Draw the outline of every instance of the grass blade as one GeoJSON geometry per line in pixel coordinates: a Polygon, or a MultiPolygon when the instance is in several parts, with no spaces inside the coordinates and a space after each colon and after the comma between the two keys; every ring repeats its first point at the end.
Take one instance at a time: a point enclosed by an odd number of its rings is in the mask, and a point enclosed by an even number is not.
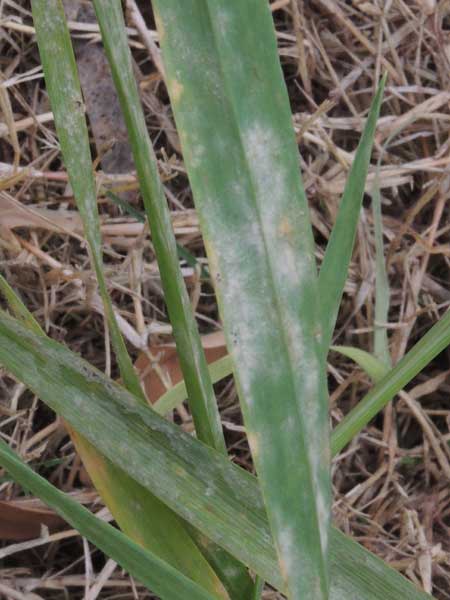
{"type": "Polygon", "coordinates": [[[158,172],[157,165],[141,105],[136,82],[134,77],[120,0],[95,0],[94,5],[101,30],[103,41],[127,127],[145,206],[150,226],[166,302],[173,330],[182,369],[188,392],[189,402],[198,438],[207,444],[226,453],[220,418],[215,397],[197,327],[179,265],[176,244],[164,191],[158,172]]]}
{"type": "Polygon", "coordinates": [[[377,382],[383,378],[389,370],[385,363],[373,355],[363,350],[357,348],[346,346],[331,346],[331,349],[349,358],[358,364],[369,376],[373,381],[377,382]]]}
{"type": "Polygon", "coordinates": [[[266,1],[230,2],[225,0],[181,2],[153,0],[172,105],[215,284],[247,430],[283,572],[290,597],[328,598],[328,562],[327,557],[330,503],[327,398],[324,374],[317,340],[319,316],[316,306],[317,286],[311,229],[308,219],[308,209],[299,176],[297,152],[289,105],[278,58],[272,18],[266,1]]]}
{"type": "MultiPolygon", "coordinates": [[[[105,195],[117,205],[121,207],[124,211],[134,217],[139,223],[146,223],[146,216],[134,207],[128,202],[115,194],[113,192],[107,191],[105,195]]],[[[178,257],[186,261],[191,267],[200,269],[201,277],[206,280],[210,278],[208,269],[198,261],[196,257],[183,246],[176,242],[178,257]]]]}
{"type": "MultiPolygon", "coordinates": [[[[166,302],[176,343],[178,355],[188,394],[188,399],[198,439],[224,453],[226,449],[220,418],[205,356],[187,291],[184,282],[178,260],[180,249],[176,242],[171,223],[170,215],[162,184],[158,172],[157,163],[149,136],[134,76],[120,0],[93,0],[104,45],[128,130],[130,142],[133,153],[157,259],[166,302]]],[[[218,548],[215,558],[213,545],[209,541],[206,545],[208,556],[220,570],[224,583],[232,590],[241,585],[240,599],[245,598],[245,590],[253,584],[245,567],[218,548]]],[[[199,539],[199,545],[204,546],[199,539]]]]}
{"type": "Polygon", "coordinates": [[[4,441],[0,439],[0,463],[18,483],[44,501],[85,537],[117,562],[127,571],[163,599],[171,600],[191,598],[197,600],[212,600],[217,597],[210,594],[152,553],[142,548],[118,530],[93,515],[85,508],[49,483],[20,460],[4,441]]]}
{"type": "MultiPolygon", "coordinates": [[[[120,468],[106,458],[85,438],[67,424],[65,425],[80,457],[97,490],[122,530],[136,542],[173,566],[213,595],[226,600],[228,596],[219,579],[202,553],[194,542],[184,522],[162,502],[120,468]]],[[[5,296],[11,309],[30,331],[45,338],[45,334],[38,323],[3,277],[0,274],[0,289],[5,296]]]]}
{"type": "Polygon", "coordinates": [[[134,541],[166,562],[214,596],[222,600],[230,598],[207,559],[196,544],[187,525],[171,510],[137,481],[129,476],[125,471],[100,454],[96,448],[70,426],[66,426],[85,467],[91,478],[96,489],[111,512],[120,528],[134,541]]]}
{"type": "Polygon", "coordinates": [[[387,368],[391,367],[391,362],[386,325],[388,321],[389,303],[390,295],[388,278],[385,265],[383,242],[383,229],[381,207],[381,196],[379,182],[379,176],[380,162],[379,160],[372,195],[372,208],[375,232],[376,264],[375,312],[374,317],[375,321],[374,326],[374,353],[377,358],[385,364],[387,368]]]}
{"type": "Polygon", "coordinates": [[[53,113],[56,130],[69,179],[83,224],[85,236],[88,243],[91,259],[94,266],[114,349],[125,386],[145,403],[145,398],[115,318],[103,271],[102,248],[95,184],[93,175],[88,133],[84,111],[84,107],[74,54],[61,0],[32,0],[33,20],[48,93],[53,113]]]}
{"type": "Polygon", "coordinates": [[[2,275],[0,273],[0,290],[7,302],[11,310],[18,320],[20,320],[27,329],[39,335],[45,335],[39,324],[31,313],[24,304],[20,298],[2,275]]]}
{"type": "Polygon", "coordinates": [[[386,77],[384,76],[373,100],[369,114],[347,181],[339,209],[338,215],[329,240],[319,274],[319,285],[321,301],[321,310],[323,325],[323,350],[327,353],[331,342],[352,253],[366,181],[376,127],[382,101],[386,77]]]}
{"type": "Polygon", "coordinates": [[[332,438],[332,450],[333,456],[341,451],[366,424],[406,385],[435,357],[450,344],[450,311],[448,311],[415,345],[369,392],[359,403],[356,407],[352,409],[333,431],[332,438]]]}
{"type": "MultiPolygon", "coordinates": [[[[87,438],[106,456],[208,537],[229,551],[275,587],[282,589],[283,584],[258,484],[253,476],[234,465],[221,454],[199,442],[140,403],[135,397],[60,344],[27,331],[20,323],[0,311],[0,363],[23,382],[87,438]]],[[[416,600],[423,600],[430,597],[419,591],[406,580],[364,549],[332,528],[331,545],[331,599],[362,598],[369,600],[396,600],[400,597],[416,600]]]]}
{"type": "MultiPolygon", "coordinates": [[[[167,391],[153,406],[154,410],[161,415],[167,415],[170,411],[174,409],[187,399],[187,391],[185,381],[182,380],[167,391]]],[[[211,379],[214,384],[226,377],[232,374],[232,363],[230,355],[226,355],[209,365],[209,370],[211,379]]]]}

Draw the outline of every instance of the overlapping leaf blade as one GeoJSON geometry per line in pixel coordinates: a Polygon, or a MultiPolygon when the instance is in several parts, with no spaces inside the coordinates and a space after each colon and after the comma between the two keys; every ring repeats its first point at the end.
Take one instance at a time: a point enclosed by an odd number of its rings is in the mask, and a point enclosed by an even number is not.
{"type": "Polygon", "coordinates": [[[120,0],[95,0],[94,4],[102,34],[103,41],[118,94],[127,128],[139,179],[140,186],[150,227],[166,301],[177,347],[180,363],[188,391],[190,405],[198,438],[219,450],[226,451],[217,405],[204,354],[189,298],[179,266],[177,248],[169,211],[151,142],[149,137],[136,83],[133,72],[127,37],[125,31],[120,0]]]}
{"type": "Polygon", "coordinates": [[[435,357],[450,344],[450,310],[415,344],[415,345],[366,395],[346,416],[334,430],[332,437],[332,451],[334,455],[341,451],[366,424],[408,383],[435,357]]]}
{"type": "MultiPolygon", "coordinates": [[[[28,331],[18,322],[0,311],[0,363],[39,395],[46,403],[67,420],[106,456],[208,537],[226,549],[276,587],[282,588],[283,584],[259,488],[255,478],[230,462],[221,454],[189,436],[151,410],[142,406],[136,398],[60,344],[28,331]]],[[[400,597],[416,600],[430,598],[374,556],[332,528],[331,545],[331,599],[362,598],[369,600],[396,600],[400,597]]]]}
{"type": "MultiPolygon", "coordinates": [[[[177,246],[171,223],[170,214],[158,172],[157,162],[147,130],[144,114],[141,106],[137,85],[135,81],[120,0],[94,0],[94,5],[99,23],[106,52],[109,61],[128,131],[150,228],[159,268],[166,302],[176,344],[179,360],[188,394],[188,401],[192,414],[198,439],[224,453],[226,449],[221,423],[211,379],[193,312],[179,266],[177,246]]],[[[241,600],[249,597],[253,584],[247,569],[224,551],[192,531],[193,537],[220,577],[232,597],[241,600]]]]}
{"type": "MultiPolygon", "coordinates": [[[[72,46],[61,0],[32,0],[33,17],[46,84],[54,115],[55,124],[65,165],[83,223],[85,235],[96,274],[114,349],[124,384],[144,406],[146,401],[116,321],[103,272],[102,249],[95,185],[92,169],[89,140],[80,86],[72,46]]],[[[182,520],[157,498],[106,457],[101,455],[93,444],[75,432],[73,439],[79,454],[104,500],[124,531],[208,589],[226,599],[228,595],[208,562],[193,541],[182,520]]]]}
{"type": "Polygon", "coordinates": [[[184,600],[188,598],[195,600],[213,600],[219,598],[212,595],[155,555],[141,547],[115,528],[91,514],[88,510],[47,482],[19,459],[3,440],[0,440],[0,464],[7,469],[11,476],[26,489],[42,499],[84,536],[95,544],[109,556],[115,560],[132,575],[154,592],[158,594],[163,600],[184,600]]]}
{"type": "MultiPolygon", "coordinates": [[[[96,448],[75,430],[66,425],[78,452],[96,488],[111,511],[122,530],[136,542],[182,572],[189,575],[205,589],[223,598],[228,597],[217,576],[199,551],[183,523],[167,506],[111,461],[100,454],[96,448]]],[[[38,335],[45,337],[43,330],[5,279],[0,274],[0,289],[13,312],[28,329],[38,335]]],[[[245,583],[241,576],[240,581],[245,583]]]]}

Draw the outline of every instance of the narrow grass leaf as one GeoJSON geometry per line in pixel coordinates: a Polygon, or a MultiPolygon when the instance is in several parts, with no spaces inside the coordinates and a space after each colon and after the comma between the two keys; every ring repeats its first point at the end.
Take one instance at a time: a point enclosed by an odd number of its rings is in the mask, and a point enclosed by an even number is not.
{"type": "Polygon", "coordinates": [[[18,320],[20,320],[27,329],[39,335],[44,333],[36,319],[34,317],[24,304],[19,296],[9,284],[5,278],[0,273],[0,290],[7,302],[11,310],[18,320]]]}
{"type": "Polygon", "coordinates": [[[109,296],[103,271],[102,248],[96,193],[85,112],[73,50],[61,0],[32,0],[33,20],[48,93],[53,113],[56,130],[68,176],[82,221],[101,295],[114,349],[125,386],[145,403],[145,398],[118,326],[109,296]]]}
{"type": "Polygon", "coordinates": [[[424,368],[427,364],[450,344],[450,310],[415,344],[415,345],[369,392],[346,416],[332,432],[332,450],[333,456],[341,451],[370,421],[377,413],[385,407],[388,402],[424,368]]]}
{"type": "MultiPolygon", "coordinates": [[[[35,392],[44,401],[96,446],[98,450],[200,531],[233,554],[273,586],[283,589],[283,584],[257,480],[253,476],[234,465],[222,454],[206,446],[141,404],[138,399],[60,344],[30,332],[17,321],[0,311],[0,363],[35,392]]],[[[423,600],[430,597],[419,591],[405,579],[363,548],[332,528],[331,543],[331,599],[362,598],[369,600],[396,600],[400,597],[416,600],[423,600]]]]}
{"type": "MultiPolygon", "coordinates": [[[[188,399],[198,439],[224,453],[226,449],[221,423],[214,392],[194,315],[178,261],[179,253],[191,262],[192,256],[176,243],[166,200],[140,100],[137,86],[134,76],[120,0],[93,0],[102,35],[102,38],[128,130],[130,142],[133,153],[157,259],[166,302],[188,395],[188,399]]],[[[205,543],[193,533],[204,553],[216,564],[228,589],[234,590],[238,585],[242,586],[239,600],[246,598],[246,589],[251,587],[252,581],[246,568],[222,550],[217,548],[216,558],[212,542],[205,543]]]]}
{"type": "Polygon", "coordinates": [[[259,600],[261,599],[264,588],[265,583],[264,580],[257,576],[255,583],[255,586],[253,594],[251,600],[259,600]]]}
{"type": "MultiPolygon", "coordinates": [[[[166,415],[169,413],[187,399],[187,391],[185,381],[183,380],[171,388],[153,405],[154,410],[161,415],[166,415]]],[[[208,365],[211,379],[214,384],[233,373],[231,357],[227,355],[208,365]]]]}
{"type": "Polygon", "coordinates": [[[381,195],[379,181],[381,160],[381,156],[378,162],[372,197],[372,210],[374,223],[375,241],[375,248],[376,252],[375,259],[376,265],[374,327],[374,355],[389,368],[392,364],[390,355],[386,325],[388,321],[389,305],[390,296],[389,283],[385,263],[383,240],[383,230],[381,206],[381,195]]]}
{"type": "Polygon", "coordinates": [[[189,3],[173,0],[153,1],[169,92],[213,276],[252,453],[263,492],[283,574],[290,597],[328,598],[328,544],[330,501],[327,394],[318,338],[320,333],[317,303],[317,281],[308,209],[300,179],[297,150],[288,99],[278,58],[274,28],[268,4],[260,0],[241,2],[195,0],[189,3]]]}
{"type": "MultiPolygon", "coordinates": [[[[179,258],[184,260],[193,268],[199,268],[202,278],[206,280],[209,279],[209,272],[207,268],[199,262],[193,254],[183,246],[177,242],[176,244],[178,256],[179,258]]],[[[128,202],[112,192],[107,191],[106,196],[116,204],[121,207],[124,211],[134,217],[139,223],[146,223],[146,216],[134,207],[128,202]]]]}
{"type": "Polygon", "coordinates": [[[128,131],[146,211],[150,226],[166,302],[174,334],[181,366],[188,391],[189,402],[198,438],[219,450],[226,452],[221,424],[215,397],[197,327],[179,265],[176,244],[164,191],[158,172],[157,164],[148,132],[133,71],[120,0],[93,0],[102,35],[102,39],[109,62],[128,131]]]}
{"type": "Polygon", "coordinates": [[[119,564],[134,577],[164,600],[186,600],[187,598],[195,600],[213,600],[218,598],[206,591],[155,555],[141,547],[117,529],[96,517],[85,508],[49,483],[20,460],[4,441],[0,439],[0,463],[23,488],[28,490],[48,504],[52,508],[73,527],[119,564]]]}
{"type": "Polygon", "coordinates": [[[374,382],[381,380],[386,375],[389,370],[385,363],[373,355],[363,350],[357,348],[346,346],[331,346],[331,349],[349,358],[358,364],[369,376],[374,382]]]}
{"type": "Polygon", "coordinates": [[[353,249],[370,160],[377,122],[382,101],[386,77],[384,76],[379,86],[371,107],[361,139],[348,177],[336,220],[326,250],[319,274],[319,283],[323,329],[323,352],[327,353],[331,342],[353,249]]]}

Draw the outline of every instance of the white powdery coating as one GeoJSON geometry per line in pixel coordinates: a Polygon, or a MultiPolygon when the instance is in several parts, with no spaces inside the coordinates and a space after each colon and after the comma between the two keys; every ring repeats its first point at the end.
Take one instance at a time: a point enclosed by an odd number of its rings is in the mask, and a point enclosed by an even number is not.
{"type": "MultiPolygon", "coordinates": [[[[244,401],[251,407],[253,400],[253,385],[262,377],[277,376],[277,364],[267,364],[267,342],[271,340],[277,331],[277,321],[272,309],[270,284],[265,277],[259,274],[262,270],[257,266],[265,263],[266,254],[259,224],[253,218],[253,210],[248,208],[248,199],[245,187],[235,182],[232,187],[233,202],[242,207],[242,222],[228,232],[228,240],[220,244],[221,251],[219,257],[214,251],[215,244],[207,243],[211,269],[214,274],[222,295],[219,299],[228,326],[227,335],[229,351],[237,365],[246,364],[246,369],[239,369],[238,378],[244,401]],[[255,265],[243,260],[243,255],[253,256],[255,265]],[[252,302],[245,302],[246,295],[252,295],[252,302]],[[261,314],[269,315],[267,319],[261,320],[261,314]],[[238,271],[236,265],[241,267],[238,271]]],[[[218,225],[210,221],[211,232],[223,229],[223,224],[220,214],[218,225]]]]}
{"type": "Polygon", "coordinates": [[[231,22],[230,14],[229,14],[228,10],[224,9],[218,9],[216,13],[216,23],[219,33],[226,38],[226,34],[231,22]]]}
{"type": "MultiPolygon", "coordinates": [[[[243,138],[255,187],[265,245],[273,251],[267,256],[271,263],[271,269],[274,286],[283,309],[281,313],[285,334],[288,338],[292,364],[299,364],[308,356],[311,363],[308,367],[308,373],[311,368],[318,373],[320,366],[310,349],[305,346],[303,328],[299,309],[303,285],[312,285],[314,281],[314,269],[312,256],[306,247],[304,252],[299,252],[299,237],[301,233],[294,230],[298,225],[298,218],[301,212],[300,205],[296,206],[292,201],[293,191],[288,184],[289,174],[280,155],[283,151],[279,133],[260,123],[256,122],[246,128],[243,138]]],[[[315,387],[311,380],[311,388],[315,387]]]]}
{"type": "MultiPolygon", "coordinates": [[[[283,423],[286,433],[294,431],[299,417],[302,422],[304,435],[308,437],[308,432],[317,432],[307,445],[311,470],[311,483],[315,498],[316,512],[322,551],[325,555],[328,545],[329,515],[329,504],[327,494],[323,492],[319,480],[323,467],[321,463],[322,447],[327,442],[320,433],[324,429],[322,421],[324,412],[321,406],[321,366],[311,343],[305,341],[305,333],[298,305],[289,302],[289,296],[301,295],[301,286],[312,282],[314,276],[312,255],[306,252],[301,255],[298,251],[298,246],[291,237],[299,234],[292,228],[296,226],[296,218],[291,226],[289,208],[291,191],[286,185],[287,175],[284,165],[277,159],[276,151],[280,146],[279,134],[254,122],[246,131],[244,139],[261,211],[261,223],[265,240],[268,247],[273,248],[272,273],[276,290],[283,308],[281,316],[284,335],[289,347],[290,360],[293,367],[293,375],[299,379],[298,383],[304,397],[298,399],[299,416],[290,415],[283,423]]],[[[283,528],[280,540],[280,545],[285,561],[295,553],[293,534],[289,529],[283,528]]],[[[290,564],[285,564],[286,570],[290,570],[290,564]]]]}
{"type": "Polygon", "coordinates": [[[201,141],[199,137],[191,133],[189,141],[186,131],[183,136],[185,145],[189,148],[189,158],[190,164],[192,169],[196,169],[200,168],[204,161],[207,154],[207,150],[201,141]]]}
{"type": "Polygon", "coordinates": [[[292,573],[292,569],[296,566],[297,560],[297,547],[295,538],[292,532],[288,527],[284,527],[278,535],[278,544],[281,556],[280,561],[280,565],[283,577],[286,578],[288,574],[292,573]]]}
{"type": "Polygon", "coordinates": [[[284,579],[297,580],[297,586],[300,585],[310,590],[308,597],[315,598],[323,598],[322,586],[320,579],[309,556],[299,556],[299,550],[294,536],[290,527],[286,526],[281,528],[277,540],[280,555],[279,557],[280,569],[284,579]]]}
{"type": "Polygon", "coordinates": [[[328,500],[324,496],[319,486],[317,484],[316,489],[316,495],[315,495],[317,510],[318,522],[320,534],[321,546],[323,555],[326,556],[328,549],[329,536],[330,518],[330,506],[328,500]]]}

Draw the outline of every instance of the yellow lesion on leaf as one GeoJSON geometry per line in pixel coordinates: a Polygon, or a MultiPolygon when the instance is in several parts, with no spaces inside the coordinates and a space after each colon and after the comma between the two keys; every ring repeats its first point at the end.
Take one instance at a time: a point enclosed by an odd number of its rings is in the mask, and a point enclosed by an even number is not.
{"type": "Polygon", "coordinates": [[[288,571],[287,567],[283,558],[279,555],[278,562],[279,562],[280,570],[282,577],[285,582],[287,582],[288,578],[288,571]]]}
{"type": "Polygon", "coordinates": [[[280,221],[279,225],[278,226],[278,232],[280,236],[281,237],[290,238],[294,231],[293,227],[288,218],[288,217],[284,216],[280,221]]]}
{"type": "Polygon", "coordinates": [[[181,98],[184,88],[182,84],[177,80],[176,79],[172,79],[169,83],[172,101],[175,103],[179,102],[181,98]]]}

